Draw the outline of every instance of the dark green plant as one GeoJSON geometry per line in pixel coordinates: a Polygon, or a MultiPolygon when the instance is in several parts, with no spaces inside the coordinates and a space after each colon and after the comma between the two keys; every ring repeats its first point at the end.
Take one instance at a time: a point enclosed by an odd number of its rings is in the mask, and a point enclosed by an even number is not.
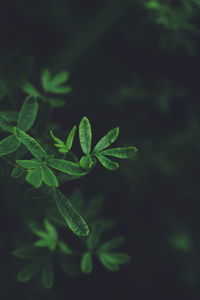
{"type": "Polygon", "coordinates": [[[93,256],[97,257],[103,266],[112,271],[118,270],[120,265],[128,263],[130,259],[129,255],[114,251],[123,241],[123,237],[119,237],[112,239],[107,242],[101,242],[102,235],[104,230],[112,227],[113,222],[95,217],[100,206],[98,200],[89,206],[82,212],[82,208],[72,203],[60,189],[63,183],[86,176],[94,169],[98,162],[108,170],[113,171],[119,168],[119,164],[108,157],[123,158],[131,158],[137,150],[135,147],[109,148],[116,140],[119,134],[119,128],[117,127],[109,131],[92,147],[93,131],[88,117],[83,117],[78,127],[79,141],[83,155],[80,157],[72,151],[77,125],[73,127],[64,138],[60,138],[60,132],[57,128],[55,135],[51,127],[50,117],[52,108],[61,106],[65,104],[63,99],[57,98],[57,95],[68,94],[72,89],[64,84],[69,78],[68,72],[62,72],[52,77],[49,70],[42,71],[41,81],[43,91],[39,91],[30,83],[24,82],[21,89],[28,94],[24,101],[19,112],[9,110],[0,112],[0,127],[3,135],[9,134],[0,141],[0,156],[4,162],[8,163],[11,177],[15,179],[17,184],[27,190],[27,184],[30,185],[28,197],[32,197],[34,190],[38,198],[52,199],[55,204],[49,212],[45,211],[43,215],[48,214],[44,219],[44,230],[40,227],[37,220],[28,221],[28,225],[33,234],[37,236],[37,240],[25,246],[21,246],[13,252],[16,257],[30,261],[19,273],[17,277],[19,282],[26,282],[40,272],[41,284],[48,289],[52,287],[54,275],[53,268],[53,257],[55,256],[58,262],[69,274],[73,273],[73,269],[77,269],[73,261],[74,256],[80,258],[80,269],[85,273],[91,273],[93,269],[93,256]],[[57,226],[63,226],[63,221],[74,234],[79,236],[85,247],[81,253],[73,250],[60,238],[57,226]],[[40,106],[48,108],[48,123],[44,127],[44,132],[40,135],[40,123],[43,116],[39,110],[40,106]],[[49,130],[49,139],[45,136],[49,130]],[[62,263],[63,259],[68,262],[62,263]]]}

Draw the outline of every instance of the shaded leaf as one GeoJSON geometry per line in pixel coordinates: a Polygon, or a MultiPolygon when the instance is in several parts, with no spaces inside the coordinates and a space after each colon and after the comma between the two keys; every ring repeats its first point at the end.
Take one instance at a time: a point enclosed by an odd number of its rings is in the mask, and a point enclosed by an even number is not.
{"type": "Polygon", "coordinates": [[[4,111],[0,112],[3,114],[4,119],[8,121],[9,122],[17,122],[18,114],[18,112],[10,110],[8,111],[4,111]]]}
{"type": "Polygon", "coordinates": [[[14,133],[18,140],[24,144],[25,146],[33,156],[40,160],[42,160],[46,158],[46,154],[44,150],[40,144],[32,137],[18,128],[16,127],[14,127],[14,133]]]}
{"type": "Polygon", "coordinates": [[[65,105],[65,101],[63,99],[55,98],[48,98],[48,102],[50,103],[52,107],[63,107],[65,105]]]}
{"type": "Polygon", "coordinates": [[[25,82],[22,86],[22,90],[29,95],[35,98],[41,98],[41,95],[37,90],[31,83],[27,82],[25,82]]]}
{"type": "Polygon", "coordinates": [[[28,173],[25,178],[28,183],[32,184],[35,188],[39,188],[41,186],[42,182],[42,172],[41,168],[37,168],[37,169],[30,171],[28,173]]]}
{"type": "Polygon", "coordinates": [[[89,252],[87,252],[83,254],[81,261],[81,268],[82,272],[88,274],[92,272],[93,267],[92,254],[89,252]]]}
{"type": "Polygon", "coordinates": [[[24,169],[19,167],[14,167],[11,173],[11,177],[16,178],[18,178],[23,175],[24,171],[24,169]]]}
{"type": "Polygon", "coordinates": [[[54,275],[52,263],[49,261],[47,262],[46,262],[42,270],[41,275],[41,282],[44,287],[44,288],[49,289],[53,286],[54,280],[54,275]]]}
{"type": "Polygon", "coordinates": [[[26,282],[33,278],[38,272],[39,270],[39,264],[35,262],[34,262],[32,263],[31,263],[25,266],[24,269],[23,269],[19,272],[17,276],[17,280],[20,282],[26,282]]]}
{"type": "Polygon", "coordinates": [[[42,86],[45,91],[48,91],[51,83],[50,84],[51,80],[51,75],[49,70],[45,69],[45,71],[44,69],[41,75],[41,78],[42,86]]]}
{"type": "Polygon", "coordinates": [[[77,266],[73,261],[74,260],[69,259],[69,256],[63,255],[61,257],[60,255],[58,262],[60,266],[61,269],[70,276],[75,278],[75,277],[79,276],[80,272],[79,268],[77,266]]]}
{"type": "Polygon", "coordinates": [[[72,90],[72,88],[68,86],[51,86],[50,90],[48,90],[52,93],[59,94],[67,94],[71,92],[72,90]]]}
{"type": "Polygon", "coordinates": [[[94,149],[94,152],[98,152],[108,147],[113,143],[115,142],[119,134],[119,128],[117,127],[111,130],[103,137],[102,137],[96,145],[94,149]]]}
{"type": "Polygon", "coordinates": [[[20,145],[20,143],[14,135],[11,135],[6,138],[0,141],[0,156],[3,156],[16,151],[17,149],[20,145]]]}
{"type": "Polygon", "coordinates": [[[113,171],[117,169],[118,167],[119,169],[119,164],[107,158],[99,153],[95,155],[101,164],[107,169],[111,171],[113,171]]]}
{"type": "Polygon", "coordinates": [[[24,246],[19,248],[18,248],[13,251],[12,254],[13,255],[18,258],[27,260],[31,259],[35,259],[39,257],[40,255],[40,254],[34,246],[24,246]]]}
{"type": "Polygon", "coordinates": [[[53,86],[57,86],[64,83],[65,82],[69,79],[69,74],[70,76],[69,72],[65,71],[61,71],[63,72],[59,72],[52,80],[51,83],[53,86]]]}
{"type": "Polygon", "coordinates": [[[58,244],[61,251],[62,252],[65,254],[69,255],[73,254],[73,252],[66,243],[65,243],[61,241],[60,240],[59,244],[58,244]]]}
{"type": "Polygon", "coordinates": [[[9,122],[9,120],[8,122],[2,112],[0,112],[0,128],[2,128],[2,129],[11,133],[13,132],[13,127],[9,122]]]}
{"type": "Polygon", "coordinates": [[[20,129],[24,131],[28,131],[31,128],[35,121],[37,116],[38,109],[38,105],[37,100],[31,97],[27,97],[23,103],[23,104],[18,116],[17,125],[19,128],[20,129]]]}
{"type": "Polygon", "coordinates": [[[60,213],[65,220],[69,227],[76,235],[83,236],[87,236],[89,233],[89,229],[87,225],[83,219],[75,209],[72,205],[70,201],[66,198],[64,194],[59,191],[60,190],[55,189],[53,195],[54,200],[60,213]]]}
{"type": "Polygon", "coordinates": [[[135,147],[127,147],[123,148],[117,148],[109,149],[101,151],[101,154],[109,156],[111,156],[119,158],[130,158],[137,152],[137,148],[135,147]]]}
{"type": "Polygon", "coordinates": [[[119,246],[124,242],[124,238],[120,236],[121,237],[118,237],[114,238],[107,242],[100,245],[100,248],[99,246],[98,251],[103,252],[107,252],[113,249],[118,247],[119,246]]]}
{"type": "Polygon", "coordinates": [[[42,172],[43,180],[48,186],[53,187],[58,187],[59,185],[58,181],[55,175],[51,169],[45,165],[43,165],[42,168],[42,172]]]}
{"type": "Polygon", "coordinates": [[[87,117],[83,117],[80,123],[79,128],[79,138],[81,147],[84,154],[90,154],[91,149],[92,135],[91,125],[90,122],[87,117]]]}

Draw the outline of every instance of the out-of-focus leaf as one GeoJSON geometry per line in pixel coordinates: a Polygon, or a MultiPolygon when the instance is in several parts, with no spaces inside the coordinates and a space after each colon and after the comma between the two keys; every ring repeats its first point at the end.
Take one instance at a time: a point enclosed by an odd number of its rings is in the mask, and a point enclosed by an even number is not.
{"type": "Polygon", "coordinates": [[[65,71],[61,71],[63,72],[59,72],[52,80],[51,83],[53,86],[57,86],[61,84],[62,84],[68,80],[70,75],[69,72],[65,71]]]}
{"type": "Polygon", "coordinates": [[[92,272],[93,267],[92,254],[89,252],[87,252],[83,254],[81,261],[81,268],[82,272],[88,274],[92,272]]]}
{"type": "Polygon", "coordinates": [[[21,177],[24,173],[24,169],[19,167],[14,167],[11,173],[11,177],[16,178],[17,178],[21,177]]]}
{"type": "Polygon", "coordinates": [[[1,128],[6,131],[12,133],[13,131],[13,127],[9,122],[9,120],[8,122],[2,112],[0,112],[0,128],[1,128]]]}
{"type": "Polygon", "coordinates": [[[60,266],[61,269],[70,276],[74,278],[80,275],[80,271],[79,269],[72,259],[69,258],[69,256],[63,255],[59,257],[58,262],[60,266]]]}
{"type": "Polygon", "coordinates": [[[124,238],[120,236],[120,237],[113,238],[113,239],[105,243],[101,244],[99,248],[98,247],[98,251],[103,252],[107,252],[118,247],[119,246],[124,242],[124,238]]]}
{"type": "Polygon", "coordinates": [[[40,255],[40,254],[34,246],[25,246],[18,248],[13,251],[12,254],[13,255],[18,258],[27,260],[32,259],[37,259],[40,255]]]}
{"type": "Polygon", "coordinates": [[[9,122],[17,122],[18,114],[18,112],[10,110],[8,111],[1,111],[2,114],[5,120],[9,122]]]}
{"type": "Polygon", "coordinates": [[[41,94],[37,91],[37,90],[32,84],[28,82],[24,82],[24,84],[22,86],[22,90],[30,96],[31,96],[37,99],[38,98],[42,98],[41,94]]]}
{"type": "Polygon", "coordinates": [[[101,252],[103,253],[99,253],[98,257],[103,266],[107,268],[107,269],[111,271],[115,271],[119,270],[121,264],[125,264],[129,262],[130,260],[130,256],[126,254],[114,252],[113,253],[111,252],[105,253],[101,252]]]}
{"type": "Polygon", "coordinates": [[[53,286],[54,280],[54,275],[52,263],[49,261],[47,262],[46,262],[42,270],[41,275],[41,282],[44,287],[44,288],[49,289],[53,286]]]}
{"type": "Polygon", "coordinates": [[[69,255],[73,254],[73,252],[66,243],[65,243],[61,241],[59,241],[59,244],[58,244],[61,251],[62,252],[65,254],[69,255]]]}
{"type": "Polygon", "coordinates": [[[31,97],[27,97],[24,101],[21,109],[18,116],[17,124],[18,128],[26,132],[27,131],[32,127],[36,119],[38,110],[38,104],[37,100],[31,97]]]}
{"type": "Polygon", "coordinates": [[[51,75],[49,70],[45,69],[45,71],[44,69],[41,75],[41,78],[42,86],[45,91],[48,91],[51,84],[51,75]]]}
{"type": "Polygon", "coordinates": [[[20,143],[14,135],[11,135],[6,138],[0,141],[0,156],[3,156],[16,151],[17,149],[20,145],[20,143]]]}
{"type": "Polygon", "coordinates": [[[20,282],[26,282],[33,278],[38,272],[39,271],[39,267],[40,267],[38,263],[34,262],[29,264],[28,264],[19,272],[17,276],[17,280],[20,282]]]}

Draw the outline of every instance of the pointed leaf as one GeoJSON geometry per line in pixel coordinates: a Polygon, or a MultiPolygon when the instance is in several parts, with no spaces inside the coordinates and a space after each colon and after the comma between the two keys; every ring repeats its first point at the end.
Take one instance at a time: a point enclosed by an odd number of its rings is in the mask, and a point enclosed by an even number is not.
{"type": "Polygon", "coordinates": [[[100,261],[104,267],[111,271],[118,271],[119,269],[119,265],[114,261],[113,263],[112,257],[113,256],[109,254],[111,253],[100,253],[98,256],[100,261]]]}
{"type": "Polygon", "coordinates": [[[42,164],[38,161],[32,160],[16,160],[16,163],[23,167],[24,168],[29,169],[33,169],[38,167],[42,164]]]}
{"type": "Polygon", "coordinates": [[[45,165],[43,165],[42,168],[42,172],[43,180],[45,183],[46,184],[51,187],[58,187],[59,183],[58,185],[58,181],[55,175],[51,169],[45,165]]]}
{"type": "Polygon", "coordinates": [[[46,154],[44,150],[40,144],[32,137],[18,128],[16,127],[14,127],[14,133],[18,140],[24,144],[25,146],[33,156],[40,160],[42,160],[46,158],[46,154]]]}
{"type": "Polygon", "coordinates": [[[87,252],[83,254],[81,262],[81,268],[82,272],[88,274],[92,272],[93,267],[92,254],[89,252],[87,252]]]}
{"type": "Polygon", "coordinates": [[[12,254],[13,255],[18,258],[27,260],[31,259],[35,259],[39,257],[40,253],[37,252],[35,247],[33,246],[25,246],[18,248],[13,251],[12,254]]]}
{"type": "Polygon", "coordinates": [[[62,253],[63,252],[65,254],[69,255],[73,254],[73,251],[69,248],[67,244],[61,241],[59,243],[59,247],[62,253]]]}
{"type": "Polygon", "coordinates": [[[65,82],[69,79],[69,74],[70,76],[69,72],[65,71],[61,71],[63,72],[59,72],[51,81],[51,83],[53,86],[57,86],[64,83],[65,82]]]}
{"type": "Polygon", "coordinates": [[[60,213],[65,220],[69,227],[76,235],[83,236],[87,236],[89,233],[89,229],[87,225],[83,219],[75,209],[72,205],[70,201],[66,198],[64,194],[59,191],[60,190],[55,189],[53,194],[54,200],[60,213]]]}
{"type": "Polygon", "coordinates": [[[95,155],[101,164],[107,169],[111,171],[113,171],[117,169],[118,167],[119,169],[119,164],[105,157],[99,153],[95,155]]]}
{"type": "Polygon", "coordinates": [[[67,139],[66,143],[66,147],[69,151],[71,149],[73,142],[76,130],[76,126],[74,126],[69,133],[67,139]]]}
{"type": "Polygon", "coordinates": [[[128,147],[124,148],[117,148],[109,149],[101,151],[101,154],[109,156],[117,157],[118,158],[130,158],[137,152],[137,148],[135,147],[128,147]]]}
{"type": "Polygon", "coordinates": [[[39,264],[35,262],[34,262],[32,263],[31,263],[25,266],[24,269],[23,269],[19,272],[17,276],[17,280],[20,282],[26,282],[33,278],[38,272],[39,270],[39,264]]]}
{"type": "Polygon", "coordinates": [[[53,226],[46,218],[44,221],[44,226],[47,231],[48,232],[50,237],[53,239],[58,239],[58,234],[56,229],[55,226],[53,226]]]}
{"type": "Polygon", "coordinates": [[[41,98],[41,95],[37,90],[31,83],[27,82],[25,82],[22,87],[22,90],[29,95],[35,98],[41,98]]]}
{"type": "Polygon", "coordinates": [[[80,168],[79,164],[78,163],[74,163],[69,161],[58,159],[49,159],[47,162],[47,164],[53,168],[54,168],[67,174],[72,175],[77,175],[81,176],[86,174],[86,172],[80,168]]]}
{"type": "Polygon", "coordinates": [[[52,138],[58,145],[56,146],[60,146],[65,147],[65,145],[63,141],[55,136],[52,130],[51,129],[50,134],[52,138]]]}
{"type": "Polygon", "coordinates": [[[27,182],[31,184],[36,188],[39,188],[41,186],[42,182],[42,172],[41,168],[39,168],[32,171],[29,171],[25,179],[26,179],[27,182]]]}
{"type": "Polygon", "coordinates": [[[20,145],[20,143],[14,135],[11,135],[6,138],[0,141],[0,156],[3,156],[16,151],[17,149],[20,145]]]}
{"type": "Polygon", "coordinates": [[[87,117],[83,117],[80,123],[79,128],[79,138],[82,150],[85,155],[90,154],[91,149],[92,135],[91,125],[90,122],[87,117]]]}
{"type": "Polygon", "coordinates": [[[48,91],[51,83],[51,76],[50,71],[45,69],[45,71],[44,69],[41,75],[41,78],[42,86],[45,91],[48,91]]]}
{"type": "Polygon", "coordinates": [[[9,122],[9,120],[8,122],[2,112],[0,112],[0,128],[2,128],[2,129],[11,133],[13,132],[13,127],[9,122]]]}
{"type": "Polygon", "coordinates": [[[119,246],[124,242],[124,238],[122,237],[117,237],[113,239],[112,239],[109,241],[105,243],[101,244],[98,250],[101,252],[107,252],[113,249],[118,247],[119,246]]]}
{"type": "Polygon", "coordinates": [[[38,109],[38,105],[37,100],[31,97],[27,97],[23,103],[23,104],[18,116],[17,125],[20,129],[26,132],[27,131],[31,128],[35,121],[37,116],[38,109]]]}
{"type": "Polygon", "coordinates": [[[98,152],[108,147],[113,143],[115,142],[119,134],[119,128],[117,127],[111,130],[103,137],[102,137],[96,145],[94,149],[94,152],[98,152]]]}
{"type": "Polygon", "coordinates": [[[47,289],[49,289],[53,286],[54,280],[54,275],[52,263],[49,260],[44,266],[42,270],[41,277],[41,282],[43,286],[47,289]]]}

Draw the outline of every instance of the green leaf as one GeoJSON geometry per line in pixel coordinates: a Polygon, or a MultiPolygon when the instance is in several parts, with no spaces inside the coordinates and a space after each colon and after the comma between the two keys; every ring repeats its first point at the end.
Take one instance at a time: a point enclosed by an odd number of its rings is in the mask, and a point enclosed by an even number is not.
{"type": "Polygon", "coordinates": [[[64,194],[59,191],[60,190],[55,189],[53,195],[54,200],[60,213],[65,220],[69,227],[76,235],[83,236],[87,236],[89,233],[89,229],[87,225],[83,219],[75,209],[72,205],[70,201],[66,198],[64,194]]]}
{"type": "Polygon", "coordinates": [[[45,183],[47,185],[51,187],[58,187],[59,185],[58,181],[55,175],[51,169],[45,165],[43,165],[42,168],[42,172],[43,180],[45,183]]]}
{"type": "Polygon", "coordinates": [[[42,160],[46,158],[46,154],[44,150],[40,144],[32,137],[18,128],[16,127],[14,127],[14,133],[18,140],[24,144],[27,149],[28,149],[31,154],[39,160],[42,160]]]}
{"type": "Polygon", "coordinates": [[[18,114],[18,112],[10,110],[8,111],[3,111],[1,112],[5,120],[9,122],[17,122],[18,114]]]}
{"type": "Polygon", "coordinates": [[[18,248],[13,251],[12,254],[13,255],[18,258],[21,259],[29,260],[30,259],[34,259],[39,258],[37,257],[41,254],[37,252],[35,247],[33,246],[24,246],[19,248],[18,248]]]}
{"type": "Polygon", "coordinates": [[[107,269],[111,271],[115,271],[119,270],[120,264],[125,264],[130,262],[130,256],[127,254],[115,252],[103,253],[103,252],[98,255],[98,256],[101,262],[107,269]]]}
{"type": "Polygon", "coordinates": [[[0,128],[2,128],[2,129],[11,133],[13,132],[13,127],[9,122],[9,120],[8,122],[2,112],[0,112],[0,128]]]}
{"type": "Polygon", "coordinates": [[[11,177],[16,178],[18,178],[23,175],[24,171],[25,170],[19,167],[14,167],[11,173],[11,177]]]}
{"type": "Polygon", "coordinates": [[[51,76],[50,71],[45,69],[45,71],[44,69],[41,75],[41,78],[42,86],[45,91],[49,91],[49,88],[51,84],[51,76]]]}
{"type": "Polygon", "coordinates": [[[37,90],[31,83],[27,82],[25,82],[22,87],[22,90],[29,95],[35,98],[39,98],[43,97],[41,95],[37,90]]]}
{"type": "Polygon", "coordinates": [[[0,156],[3,156],[16,151],[19,146],[20,146],[20,142],[18,141],[14,135],[11,135],[6,138],[0,141],[0,156]]]}
{"type": "Polygon", "coordinates": [[[61,71],[63,72],[59,72],[52,80],[51,83],[53,86],[57,86],[64,83],[65,82],[69,79],[69,74],[70,76],[69,72],[65,71],[61,71]]]}
{"type": "Polygon", "coordinates": [[[39,270],[39,264],[35,262],[28,264],[19,272],[17,276],[17,280],[20,282],[26,282],[33,278],[38,272],[39,270]]]}
{"type": "Polygon", "coordinates": [[[48,102],[50,103],[52,107],[61,107],[65,106],[65,101],[63,99],[55,98],[48,98],[48,102]]]}
{"type": "Polygon", "coordinates": [[[67,174],[72,175],[77,175],[81,176],[86,175],[86,172],[80,168],[79,164],[78,163],[74,163],[69,161],[58,159],[49,159],[47,162],[47,164],[53,168],[54,168],[67,174]]]}
{"type": "Polygon", "coordinates": [[[117,169],[118,167],[119,169],[119,164],[105,157],[99,153],[95,155],[101,164],[107,169],[111,171],[113,171],[117,169]]]}
{"type": "Polygon", "coordinates": [[[93,161],[89,155],[88,155],[81,157],[80,162],[80,164],[81,168],[86,169],[86,170],[91,168],[93,165],[93,161]]]}
{"type": "Polygon", "coordinates": [[[94,152],[98,152],[108,147],[113,143],[115,142],[119,134],[119,128],[117,127],[111,130],[103,137],[102,137],[96,145],[94,149],[94,152]]]}
{"type": "Polygon", "coordinates": [[[72,146],[76,130],[76,126],[74,126],[69,133],[66,141],[66,147],[69,151],[72,147],[72,146]]]}
{"type": "Polygon", "coordinates": [[[26,132],[27,131],[31,128],[35,121],[37,116],[38,109],[38,105],[37,100],[31,97],[27,97],[23,103],[22,107],[19,113],[17,123],[18,128],[26,132]]]}
{"type": "Polygon", "coordinates": [[[107,225],[105,220],[98,220],[94,222],[93,222],[91,226],[90,233],[90,234],[87,239],[86,243],[89,250],[93,250],[97,247],[100,242],[102,235],[105,229],[107,229],[107,225]]]}
{"type": "Polygon", "coordinates": [[[124,238],[120,236],[121,237],[118,237],[114,238],[107,242],[100,245],[100,247],[98,249],[99,252],[107,252],[113,249],[118,247],[119,246],[124,242],[124,238]]]}
{"type": "Polygon", "coordinates": [[[76,264],[70,259],[69,260],[69,256],[63,255],[58,257],[58,262],[61,269],[70,276],[74,278],[79,276],[80,275],[80,271],[76,264]]]}
{"type": "Polygon", "coordinates": [[[49,260],[44,266],[42,270],[41,277],[41,282],[44,287],[44,288],[49,289],[53,286],[54,280],[54,275],[52,263],[49,260]]]}
{"type": "Polygon", "coordinates": [[[50,130],[50,134],[52,139],[58,144],[57,147],[59,146],[64,147],[65,147],[65,145],[63,141],[55,136],[52,130],[50,130]]]}
{"type": "Polygon", "coordinates": [[[32,184],[35,188],[39,188],[41,186],[42,182],[42,172],[41,168],[37,168],[37,169],[30,171],[28,173],[25,178],[28,183],[32,184]]]}
{"type": "Polygon", "coordinates": [[[90,154],[91,149],[92,135],[91,125],[90,122],[87,117],[83,117],[80,123],[79,128],[79,138],[81,147],[84,154],[90,154]]]}
{"type": "Polygon", "coordinates": [[[124,159],[126,158],[130,158],[137,152],[137,148],[135,147],[126,147],[124,148],[117,148],[109,149],[101,151],[101,154],[108,156],[110,156],[124,159]]]}
{"type": "Polygon", "coordinates": [[[41,164],[39,161],[33,160],[16,160],[16,163],[20,165],[22,167],[28,169],[32,169],[37,168],[42,165],[41,164]]]}
{"type": "Polygon", "coordinates": [[[71,92],[72,88],[68,86],[57,86],[59,87],[55,86],[56,87],[52,86],[51,87],[49,91],[52,93],[59,94],[67,94],[71,92]]]}
{"type": "Polygon", "coordinates": [[[92,254],[89,252],[87,252],[83,254],[81,262],[81,268],[82,272],[88,274],[92,272],[93,267],[92,254]]]}
{"type": "Polygon", "coordinates": [[[69,255],[73,254],[73,251],[69,248],[67,244],[61,241],[59,241],[59,245],[58,243],[61,252],[65,254],[69,255]]]}

